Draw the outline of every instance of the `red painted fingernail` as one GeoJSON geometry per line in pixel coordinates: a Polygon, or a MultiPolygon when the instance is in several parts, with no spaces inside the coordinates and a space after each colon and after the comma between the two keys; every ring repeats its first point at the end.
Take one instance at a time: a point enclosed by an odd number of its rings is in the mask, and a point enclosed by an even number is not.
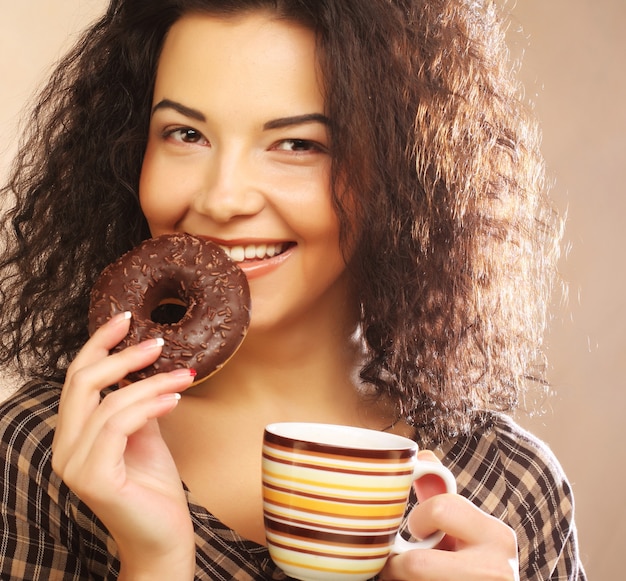
{"type": "Polygon", "coordinates": [[[181,369],[177,369],[170,372],[172,375],[182,377],[194,377],[198,374],[197,373],[195,369],[183,368],[181,369]]]}

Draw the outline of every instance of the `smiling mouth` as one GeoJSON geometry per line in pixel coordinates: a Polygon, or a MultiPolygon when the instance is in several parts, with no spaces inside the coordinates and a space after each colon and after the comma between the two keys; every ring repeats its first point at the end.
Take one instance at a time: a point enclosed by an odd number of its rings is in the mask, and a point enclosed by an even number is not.
{"type": "Polygon", "coordinates": [[[283,253],[294,245],[294,243],[288,242],[283,242],[279,243],[256,244],[229,246],[219,245],[230,258],[233,262],[240,263],[250,261],[264,260],[272,258],[283,253]]]}

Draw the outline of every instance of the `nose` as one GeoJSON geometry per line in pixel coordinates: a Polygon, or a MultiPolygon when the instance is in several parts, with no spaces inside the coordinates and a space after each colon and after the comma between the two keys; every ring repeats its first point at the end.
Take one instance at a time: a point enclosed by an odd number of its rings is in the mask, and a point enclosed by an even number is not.
{"type": "Polygon", "coordinates": [[[219,223],[225,223],[240,217],[252,216],[260,212],[266,203],[263,193],[254,176],[252,164],[246,161],[243,155],[232,154],[228,155],[217,153],[207,169],[205,180],[194,199],[193,204],[195,210],[219,223]]]}

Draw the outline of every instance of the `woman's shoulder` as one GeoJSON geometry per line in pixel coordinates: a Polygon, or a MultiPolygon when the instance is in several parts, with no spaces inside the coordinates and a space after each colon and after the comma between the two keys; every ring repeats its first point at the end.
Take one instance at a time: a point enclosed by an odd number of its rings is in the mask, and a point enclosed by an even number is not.
{"type": "Polygon", "coordinates": [[[557,457],[546,443],[522,427],[508,415],[495,414],[483,425],[470,434],[455,440],[442,448],[443,461],[456,476],[459,492],[487,512],[506,522],[516,531],[520,550],[520,568],[528,573],[523,579],[553,579],[556,571],[563,575],[559,579],[585,579],[578,559],[577,538],[574,516],[574,500],[571,486],[557,457]]]}
{"type": "Polygon", "coordinates": [[[57,421],[61,384],[31,381],[0,404],[0,452],[3,476],[0,480],[0,494],[2,498],[3,525],[0,529],[0,546],[4,547],[0,561],[0,579],[104,579],[117,566],[114,557],[107,554],[108,535],[95,517],[65,485],[51,468],[52,444],[57,421]]]}
{"type": "MultiPolygon", "coordinates": [[[[509,505],[501,509],[511,511],[513,503],[529,503],[532,496],[532,510],[536,510],[548,502],[559,504],[562,511],[570,512],[572,508],[571,489],[562,467],[554,453],[546,443],[521,426],[510,417],[504,414],[495,414],[484,424],[466,436],[458,438],[443,447],[442,452],[448,465],[462,482],[464,487],[475,491],[484,489],[486,494],[496,494],[502,503],[505,498],[509,505]]],[[[524,509],[519,517],[527,518],[529,513],[524,509]]]]}
{"type": "Polygon", "coordinates": [[[57,384],[38,381],[31,381],[11,395],[0,404],[0,439],[6,458],[13,454],[29,457],[31,462],[36,461],[36,455],[48,454],[50,449],[56,425],[61,386],[57,384]]]}

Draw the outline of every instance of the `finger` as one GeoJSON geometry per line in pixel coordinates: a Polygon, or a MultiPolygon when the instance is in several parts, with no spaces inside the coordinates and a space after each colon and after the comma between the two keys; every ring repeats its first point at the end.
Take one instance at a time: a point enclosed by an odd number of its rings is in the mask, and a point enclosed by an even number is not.
{"type": "Polygon", "coordinates": [[[441,464],[440,460],[433,451],[426,449],[418,451],[418,460],[423,461],[427,461],[441,464]]]}
{"type": "Polygon", "coordinates": [[[80,401],[81,396],[92,397],[94,390],[99,394],[104,388],[118,383],[130,373],[142,369],[155,361],[161,353],[164,342],[162,338],[154,338],[142,342],[111,355],[108,355],[74,370],[67,375],[62,397],[61,405],[65,404],[65,400],[74,399],[80,401]]]}
{"type": "Polygon", "coordinates": [[[488,579],[500,579],[504,581],[515,581],[519,579],[516,559],[507,559],[496,553],[478,551],[465,553],[434,550],[414,550],[398,555],[391,556],[380,575],[381,581],[394,580],[403,580],[422,581],[435,579],[439,581],[484,581],[488,579]]]}
{"type": "Polygon", "coordinates": [[[487,579],[499,579],[505,581],[519,581],[519,564],[517,556],[517,545],[514,532],[506,526],[499,541],[484,544],[459,551],[425,550],[415,550],[393,556],[389,559],[380,575],[380,580],[409,580],[416,581],[437,579],[439,581],[456,581],[460,579],[467,581],[483,581],[487,579]]]}
{"type": "Polygon", "coordinates": [[[390,556],[384,568],[379,575],[381,581],[404,580],[420,581],[430,579],[437,579],[437,581],[457,581],[461,578],[465,581],[471,581],[468,577],[461,574],[458,565],[455,565],[455,554],[443,551],[433,550],[424,550],[416,549],[402,554],[390,556]]]}
{"type": "Polygon", "coordinates": [[[445,494],[434,495],[418,505],[410,512],[408,521],[409,529],[416,538],[424,538],[436,530],[440,530],[465,545],[483,543],[499,537],[502,533],[502,528],[509,528],[497,518],[487,514],[482,511],[465,498],[457,494],[445,494]]]}
{"type": "Polygon", "coordinates": [[[63,479],[86,503],[103,502],[120,492],[127,480],[127,468],[124,458],[129,439],[143,428],[152,420],[168,413],[176,407],[180,396],[175,393],[136,401],[132,406],[122,408],[107,417],[98,431],[84,438],[68,461],[63,472],[63,479]]]}
{"type": "MultiPolygon", "coordinates": [[[[171,372],[158,374],[132,384],[123,389],[119,389],[110,393],[104,398],[86,426],[80,439],[89,439],[90,434],[96,435],[101,432],[105,424],[110,423],[115,416],[127,410],[131,410],[135,407],[145,406],[147,402],[158,401],[171,395],[176,395],[190,386],[195,376],[195,371],[187,369],[178,369],[171,372]]],[[[149,419],[151,415],[144,416],[149,419]]]]}
{"type": "MultiPolygon", "coordinates": [[[[69,373],[62,391],[59,409],[58,421],[53,445],[61,439],[72,441],[80,437],[84,429],[85,424],[100,405],[101,391],[106,387],[114,384],[130,372],[145,367],[155,360],[161,352],[162,340],[152,339],[131,347],[113,355],[105,357],[73,372],[69,373]]],[[[92,345],[92,349],[98,349],[92,345]]]]}
{"type": "MultiPolygon", "coordinates": [[[[61,476],[67,464],[73,457],[78,462],[84,462],[94,441],[102,431],[104,427],[116,414],[136,406],[141,416],[141,406],[147,402],[158,400],[169,394],[179,393],[191,385],[195,376],[195,371],[186,369],[180,369],[167,373],[162,373],[132,384],[125,388],[117,390],[107,395],[97,407],[87,417],[83,415],[76,417],[68,412],[61,418],[53,442],[53,467],[61,476]]],[[[144,418],[149,418],[144,411],[144,418]]]]}
{"type": "MultiPolygon", "coordinates": [[[[121,320],[115,329],[110,329],[111,333],[93,336],[85,345],[68,370],[64,387],[62,391],[60,403],[60,413],[64,413],[64,407],[78,407],[84,414],[98,405],[102,389],[118,383],[131,372],[141,369],[151,364],[159,357],[163,344],[163,340],[159,338],[147,340],[109,356],[109,349],[111,345],[111,337],[118,340],[120,328],[122,331],[126,326],[121,320]]],[[[70,413],[75,410],[70,409],[70,413]]]]}
{"type": "MultiPolygon", "coordinates": [[[[93,336],[87,341],[68,368],[66,375],[65,385],[61,394],[60,403],[61,409],[64,404],[65,399],[69,396],[67,386],[74,380],[76,373],[80,370],[106,358],[111,350],[128,334],[130,323],[130,312],[125,312],[117,314],[95,332],[93,336]]],[[[97,405],[99,393],[97,397],[92,396],[91,406],[97,405]]]]}
{"type": "MultiPolygon", "coordinates": [[[[418,500],[422,502],[431,497],[438,494],[444,494],[447,490],[444,482],[438,475],[430,474],[417,479],[414,483],[414,487],[418,500]]],[[[422,450],[418,452],[418,461],[431,462],[441,464],[441,462],[433,452],[429,450],[422,450]]]]}
{"type": "Polygon", "coordinates": [[[116,315],[96,330],[92,337],[87,341],[67,370],[69,374],[73,371],[81,368],[107,356],[112,349],[127,335],[130,328],[131,313],[127,311],[116,315]]]}

